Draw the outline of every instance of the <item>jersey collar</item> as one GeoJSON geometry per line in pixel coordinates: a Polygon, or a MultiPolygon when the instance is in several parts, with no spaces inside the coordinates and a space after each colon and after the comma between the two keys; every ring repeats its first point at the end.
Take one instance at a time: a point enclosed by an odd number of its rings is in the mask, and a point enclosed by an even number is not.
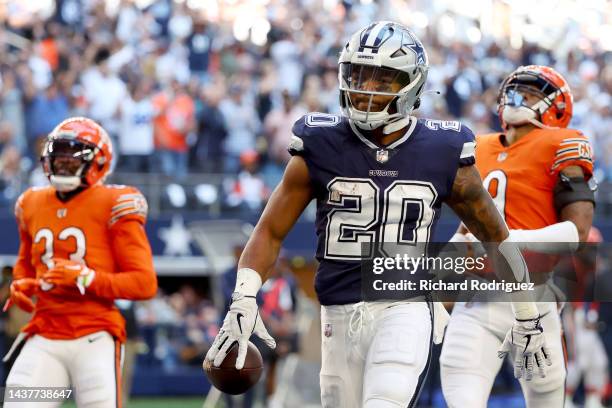
{"type": "Polygon", "coordinates": [[[364,136],[353,122],[349,119],[349,124],[352,130],[359,139],[367,146],[371,149],[375,149],[377,150],[382,149],[389,150],[393,149],[397,147],[409,139],[413,132],[416,127],[417,122],[417,118],[410,116],[410,123],[405,133],[402,137],[388,145],[384,146],[380,146],[375,143],[364,136]]]}

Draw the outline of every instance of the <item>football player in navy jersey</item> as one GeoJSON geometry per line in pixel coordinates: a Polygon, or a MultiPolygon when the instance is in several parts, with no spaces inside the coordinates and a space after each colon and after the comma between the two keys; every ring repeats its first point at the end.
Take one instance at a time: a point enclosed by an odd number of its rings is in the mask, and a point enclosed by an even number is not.
{"type": "MultiPolygon", "coordinates": [[[[271,346],[275,344],[259,317],[255,297],[277,257],[282,241],[312,198],[317,201],[316,233],[318,237],[317,258],[320,262],[314,285],[321,304],[322,335],[322,366],[320,375],[322,406],[335,408],[415,406],[427,370],[433,341],[440,342],[448,316],[441,305],[427,302],[427,294],[415,293],[394,301],[363,301],[361,261],[370,256],[363,248],[374,247],[383,254],[411,251],[430,240],[443,203],[447,202],[480,241],[499,244],[489,255],[506,281],[527,282],[529,278],[520,250],[508,239],[508,230],[474,167],[474,134],[459,122],[417,119],[409,114],[418,107],[428,72],[428,59],[422,44],[412,32],[397,23],[384,21],[373,23],[354,34],[340,53],[339,70],[342,116],[315,113],[307,114],[295,123],[289,151],[292,155],[281,181],[272,195],[241,257],[233,300],[223,325],[206,358],[218,367],[234,342],[240,346],[235,368],[243,368],[249,336],[254,333],[271,346]]],[[[516,319],[534,321],[527,345],[522,333],[517,333],[515,347],[530,355],[542,352],[543,338],[533,303],[523,292],[513,297],[516,319]]]]}

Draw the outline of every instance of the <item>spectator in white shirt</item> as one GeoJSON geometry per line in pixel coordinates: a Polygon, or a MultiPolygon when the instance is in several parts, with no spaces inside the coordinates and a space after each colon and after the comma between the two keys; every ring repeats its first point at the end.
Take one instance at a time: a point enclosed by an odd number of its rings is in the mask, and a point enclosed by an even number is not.
{"type": "Polygon", "coordinates": [[[126,85],[115,73],[111,71],[108,65],[108,57],[111,55],[107,49],[101,49],[96,53],[95,60],[97,65],[85,72],[81,78],[85,97],[88,103],[88,108],[89,116],[96,121],[107,130],[111,137],[116,137],[118,130],[118,118],[119,106],[126,98],[128,93],[126,85]]]}
{"type": "Polygon", "coordinates": [[[229,97],[225,98],[220,104],[219,108],[224,118],[228,133],[224,143],[225,157],[225,161],[224,165],[226,173],[238,173],[240,161],[240,156],[242,152],[255,149],[256,145],[256,137],[261,125],[252,100],[246,95],[246,91],[240,85],[232,85],[228,91],[229,97]]]}
{"type": "Polygon", "coordinates": [[[151,171],[151,161],[154,151],[154,119],[156,115],[156,110],[151,99],[152,84],[149,80],[143,79],[133,86],[130,93],[120,106],[121,117],[118,144],[120,157],[120,161],[119,165],[122,170],[133,172],[146,172],[151,171]]]}

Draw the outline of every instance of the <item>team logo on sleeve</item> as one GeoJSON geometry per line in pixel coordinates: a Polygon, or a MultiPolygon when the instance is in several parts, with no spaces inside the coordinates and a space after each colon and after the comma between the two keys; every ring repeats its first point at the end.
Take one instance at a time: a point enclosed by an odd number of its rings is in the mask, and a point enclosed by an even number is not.
{"type": "Polygon", "coordinates": [[[592,149],[589,143],[587,142],[580,142],[578,146],[578,151],[579,155],[581,158],[585,158],[592,159],[593,153],[592,154],[592,149]]]}
{"type": "Polygon", "coordinates": [[[139,193],[129,193],[120,195],[111,210],[111,217],[109,221],[109,225],[113,225],[119,219],[127,215],[134,214],[144,218],[147,218],[148,207],[146,199],[139,193]]]}
{"type": "Polygon", "coordinates": [[[559,145],[559,147],[555,154],[555,160],[551,168],[551,172],[553,172],[564,163],[569,161],[573,161],[577,163],[581,163],[585,166],[592,168],[593,164],[593,153],[592,148],[589,142],[583,138],[579,137],[570,137],[562,141],[559,145]]]}

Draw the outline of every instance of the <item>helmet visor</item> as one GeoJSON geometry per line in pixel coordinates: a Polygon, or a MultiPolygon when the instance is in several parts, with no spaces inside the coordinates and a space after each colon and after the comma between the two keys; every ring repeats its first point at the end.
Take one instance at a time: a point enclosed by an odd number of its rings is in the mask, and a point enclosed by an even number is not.
{"type": "Polygon", "coordinates": [[[92,159],[94,155],[94,147],[80,141],[72,139],[55,139],[47,142],[43,156],[43,160],[47,160],[49,168],[51,174],[62,176],[81,176],[85,167],[92,159]]]}
{"type": "Polygon", "coordinates": [[[533,73],[524,72],[510,77],[504,85],[500,94],[501,101],[504,105],[517,107],[524,106],[530,107],[539,101],[544,101],[547,106],[551,106],[552,102],[559,92],[558,88],[545,79],[533,73]]]}
{"type": "Polygon", "coordinates": [[[378,94],[396,96],[400,90],[410,84],[410,76],[405,72],[389,68],[357,64],[343,63],[340,66],[341,74],[344,81],[343,87],[349,87],[342,90],[371,94],[378,94]]]}

